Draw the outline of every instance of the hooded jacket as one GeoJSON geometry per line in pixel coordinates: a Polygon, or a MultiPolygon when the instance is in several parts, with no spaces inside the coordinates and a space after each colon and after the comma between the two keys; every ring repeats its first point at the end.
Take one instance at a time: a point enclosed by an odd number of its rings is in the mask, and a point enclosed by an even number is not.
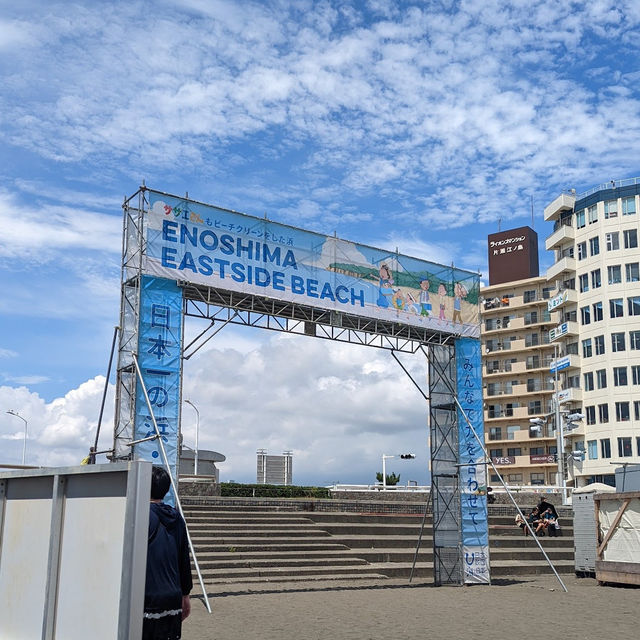
{"type": "Polygon", "coordinates": [[[182,596],[189,594],[192,588],[192,581],[188,542],[185,523],[177,510],[165,503],[151,503],[150,510],[144,610],[148,612],[159,612],[180,609],[182,605],[182,596]]]}

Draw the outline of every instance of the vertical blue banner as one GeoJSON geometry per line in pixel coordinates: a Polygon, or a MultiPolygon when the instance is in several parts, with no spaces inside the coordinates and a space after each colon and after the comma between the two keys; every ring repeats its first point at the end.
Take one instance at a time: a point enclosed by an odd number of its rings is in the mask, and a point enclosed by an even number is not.
{"type": "Polygon", "coordinates": [[[455,341],[456,350],[457,394],[462,411],[458,408],[459,442],[459,465],[463,553],[464,577],[465,583],[490,583],[488,531],[488,513],[486,493],[487,483],[484,450],[484,439],[480,341],[476,339],[462,338],[455,341]],[[481,446],[474,432],[482,442],[481,446]]]}
{"type": "MultiPolygon", "coordinates": [[[[178,430],[180,409],[182,326],[182,291],[174,281],[143,275],[141,285],[140,316],[138,351],[138,359],[144,382],[167,456],[172,476],[177,485],[178,430]]],[[[142,385],[137,384],[136,400],[135,440],[155,435],[154,425],[144,395],[142,385]]],[[[149,461],[164,466],[160,445],[156,439],[134,445],[134,459],[149,461]]],[[[165,500],[170,504],[176,504],[171,490],[165,500]]]]}

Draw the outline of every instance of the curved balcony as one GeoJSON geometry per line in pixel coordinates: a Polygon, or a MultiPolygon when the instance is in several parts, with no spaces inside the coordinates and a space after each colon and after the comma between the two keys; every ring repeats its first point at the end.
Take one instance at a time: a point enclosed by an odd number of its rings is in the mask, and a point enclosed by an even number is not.
{"type": "Polygon", "coordinates": [[[560,274],[565,273],[575,272],[576,268],[576,259],[568,256],[566,256],[560,260],[550,267],[548,268],[546,276],[548,280],[552,280],[558,277],[560,274]]]}

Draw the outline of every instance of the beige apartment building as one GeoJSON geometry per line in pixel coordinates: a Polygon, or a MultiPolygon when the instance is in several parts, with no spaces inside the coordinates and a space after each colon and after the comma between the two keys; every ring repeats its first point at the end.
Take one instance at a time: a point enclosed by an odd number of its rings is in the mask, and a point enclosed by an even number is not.
{"type": "Polygon", "coordinates": [[[554,262],[544,277],[537,274],[537,235],[527,227],[489,236],[489,284],[481,292],[485,440],[489,454],[508,484],[561,485],[560,466],[566,485],[578,487],[597,481],[615,485],[615,467],[640,462],[640,177],[603,184],[582,194],[563,193],[544,209],[544,220],[554,224],[544,246],[554,253],[554,262]],[[565,438],[559,439],[557,426],[565,438]],[[576,413],[585,417],[575,420],[576,413]]]}
{"type": "MultiPolygon", "coordinates": [[[[558,345],[561,356],[565,356],[560,373],[562,393],[581,398],[581,413],[585,415],[578,428],[566,434],[564,456],[568,460],[567,473],[569,485],[582,486],[594,481],[614,484],[614,469],[625,463],[640,463],[640,251],[639,247],[640,223],[640,177],[600,185],[583,194],[563,193],[544,209],[544,219],[554,225],[545,247],[555,253],[555,262],[547,271],[547,281],[554,286],[552,343],[558,345]],[[573,460],[569,453],[584,451],[584,460],[573,460]]],[[[567,414],[561,398],[562,415],[567,414]]]]}
{"type": "MultiPolygon", "coordinates": [[[[554,358],[554,346],[550,343],[549,334],[552,324],[548,305],[555,288],[547,283],[546,277],[534,277],[490,286],[482,289],[481,313],[484,402],[485,442],[489,455],[508,485],[555,485],[558,466],[555,457],[557,443],[554,424],[534,425],[529,420],[551,414],[555,380],[549,369],[554,358]]],[[[490,470],[490,482],[497,485],[498,479],[490,470]]]]}

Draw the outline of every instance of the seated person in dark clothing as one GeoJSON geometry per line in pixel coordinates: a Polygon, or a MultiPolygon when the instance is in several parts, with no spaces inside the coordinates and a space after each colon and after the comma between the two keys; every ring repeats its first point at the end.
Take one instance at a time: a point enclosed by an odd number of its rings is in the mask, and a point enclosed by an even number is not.
{"type": "Polygon", "coordinates": [[[551,538],[557,535],[558,524],[557,517],[552,513],[552,509],[548,508],[542,515],[542,519],[544,523],[545,530],[551,538]]]}
{"type": "Polygon", "coordinates": [[[164,503],[163,499],[170,487],[170,478],[168,473],[163,467],[153,466],[152,471],[151,498],[149,528],[142,640],[180,640],[182,621],[190,614],[190,603],[189,594],[192,588],[192,581],[186,525],[180,513],[171,506],[164,503]]]}
{"type": "Polygon", "coordinates": [[[534,509],[530,513],[527,518],[529,524],[534,533],[536,533],[538,529],[540,522],[540,516],[538,508],[534,506],[534,509]]]}
{"type": "Polygon", "coordinates": [[[547,509],[551,509],[553,515],[557,520],[558,516],[557,511],[555,506],[549,502],[547,502],[543,496],[537,506],[538,510],[540,514],[544,513],[547,509]]]}

